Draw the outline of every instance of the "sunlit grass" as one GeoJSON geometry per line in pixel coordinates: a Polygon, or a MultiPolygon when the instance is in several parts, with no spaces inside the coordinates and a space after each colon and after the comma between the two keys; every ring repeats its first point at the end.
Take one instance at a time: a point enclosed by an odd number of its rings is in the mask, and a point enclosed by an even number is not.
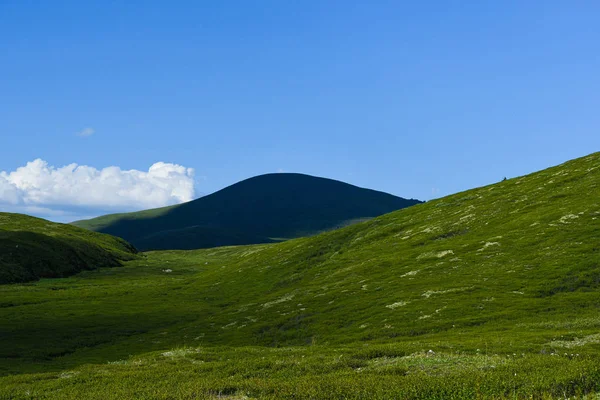
{"type": "Polygon", "coordinates": [[[600,154],[595,154],[548,170],[436,200],[337,231],[278,244],[185,251],[150,252],[120,268],[87,271],[69,278],[44,280],[32,284],[0,286],[0,317],[3,339],[0,343],[0,397],[19,398],[240,398],[526,398],[580,397],[600,391],[599,289],[600,285],[600,154]]]}

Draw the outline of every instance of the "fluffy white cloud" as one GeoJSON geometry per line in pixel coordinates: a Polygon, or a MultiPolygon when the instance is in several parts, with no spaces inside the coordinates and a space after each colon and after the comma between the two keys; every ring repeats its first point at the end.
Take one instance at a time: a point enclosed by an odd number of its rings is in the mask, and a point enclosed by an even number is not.
{"type": "Polygon", "coordinates": [[[194,196],[194,170],[175,164],[160,162],[153,164],[148,171],[130,170],[122,170],[118,167],[108,167],[100,170],[89,166],[73,164],[57,168],[40,159],[37,159],[11,172],[0,172],[0,209],[10,209],[14,211],[20,207],[25,210],[35,207],[51,210],[59,210],[66,207],[71,208],[107,210],[127,210],[152,208],[175,204],[192,200],[194,196]]]}
{"type": "Polygon", "coordinates": [[[3,173],[0,172],[0,204],[5,203],[15,205],[20,202],[20,194],[17,188],[6,179],[3,173]]]}

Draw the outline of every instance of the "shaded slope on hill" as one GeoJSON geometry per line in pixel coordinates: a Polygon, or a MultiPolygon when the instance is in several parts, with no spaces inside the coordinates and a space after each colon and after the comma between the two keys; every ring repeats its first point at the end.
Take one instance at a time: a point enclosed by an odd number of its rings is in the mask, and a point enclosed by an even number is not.
{"type": "Polygon", "coordinates": [[[361,188],[338,181],[299,174],[282,173],[262,175],[242,181],[215,193],[181,205],[134,213],[109,215],[85,221],[76,221],[74,225],[121,237],[129,241],[141,250],[158,249],[190,249],[229,245],[267,243],[277,240],[306,236],[340,227],[360,219],[374,217],[419,203],[419,201],[400,198],[386,193],[361,188]]]}
{"type": "Polygon", "coordinates": [[[130,260],[135,257],[136,249],[122,239],[89,231],[69,225],[54,223],[49,221],[20,214],[0,213],[0,283],[10,283],[32,281],[40,278],[63,277],[68,276],[84,270],[94,269],[100,267],[111,267],[121,265],[121,261],[130,260]]]}

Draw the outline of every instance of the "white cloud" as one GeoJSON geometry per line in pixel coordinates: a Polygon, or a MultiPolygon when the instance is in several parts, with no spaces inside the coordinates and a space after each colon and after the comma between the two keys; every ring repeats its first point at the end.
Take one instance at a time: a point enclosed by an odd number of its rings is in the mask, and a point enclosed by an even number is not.
{"type": "Polygon", "coordinates": [[[160,162],[153,164],[147,171],[131,170],[123,170],[114,166],[104,168],[100,170],[90,166],[71,164],[56,168],[39,158],[11,172],[0,172],[0,210],[19,212],[25,212],[38,209],[47,211],[43,215],[61,214],[66,207],[71,214],[73,209],[98,210],[124,211],[160,207],[188,201],[194,199],[194,170],[175,164],[160,162]]]}
{"type": "Polygon", "coordinates": [[[20,202],[20,194],[17,188],[6,179],[4,173],[0,171],[0,203],[3,203],[15,205],[20,202]]]}
{"type": "Polygon", "coordinates": [[[83,137],[87,137],[93,135],[95,132],[96,131],[92,128],[89,127],[85,128],[76,134],[78,135],[77,136],[83,137]]]}

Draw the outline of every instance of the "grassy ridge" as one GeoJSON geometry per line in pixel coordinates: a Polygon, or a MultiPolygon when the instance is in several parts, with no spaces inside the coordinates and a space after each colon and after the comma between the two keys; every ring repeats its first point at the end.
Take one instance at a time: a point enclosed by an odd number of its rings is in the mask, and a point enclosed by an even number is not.
{"type": "Polygon", "coordinates": [[[524,397],[533,393],[539,398],[565,397],[599,391],[600,339],[600,299],[600,152],[547,170],[428,202],[319,236],[273,244],[188,251],[153,251],[121,268],[88,271],[71,278],[0,287],[0,296],[8,307],[0,308],[0,321],[13,321],[2,328],[7,339],[0,342],[0,370],[5,374],[31,373],[0,378],[0,394],[21,398],[75,398],[81,393],[148,398],[214,398],[220,396],[327,398],[387,398],[396,397],[423,398],[524,397]]]}
{"type": "Polygon", "coordinates": [[[5,283],[25,282],[44,278],[69,276],[84,270],[121,265],[121,261],[133,259],[136,252],[134,248],[123,240],[111,236],[88,231],[68,225],[54,223],[41,219],[18,214],[0,213],[0,284],[5,283]]]}
{"type": "Polygon", "coordinates": [[[240,245],[273,242],[273,239],[286,239],[311,235],[340,227],[364,218],[369,218],[420,203],[416,200],[408,200],[385,193],[361,188],[338,181],[299,174],[282,173],[262,175],[242,181],[215,193],[181,205],[133,213],[109,215],[89,220],[73,222],[77,226],[122,237],[143,250],[174,249],[193,249],[227,245],[240,245]]]}

